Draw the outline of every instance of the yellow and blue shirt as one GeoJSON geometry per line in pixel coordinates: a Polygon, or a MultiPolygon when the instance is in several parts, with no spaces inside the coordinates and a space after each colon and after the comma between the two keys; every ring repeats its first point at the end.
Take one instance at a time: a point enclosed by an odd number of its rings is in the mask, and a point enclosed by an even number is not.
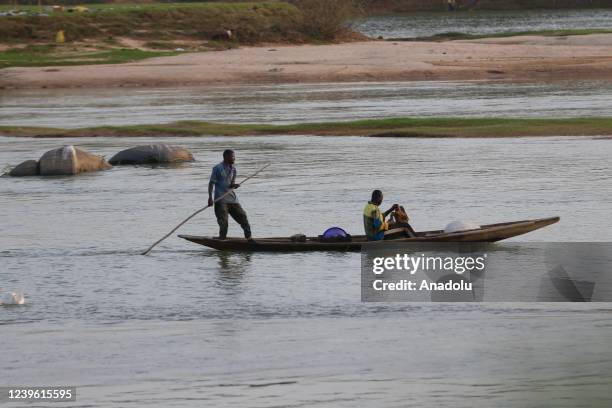
{"type": "Polygon", "coordinates": [[[384,217],[379,207],[375,204],[371,202],[368,202],[364,209],[363,215],[364,225],[365,232],[368,240],[376,241],[384,239],[384,233],[388,228],[388,224],[385,222],[384,217]]]}

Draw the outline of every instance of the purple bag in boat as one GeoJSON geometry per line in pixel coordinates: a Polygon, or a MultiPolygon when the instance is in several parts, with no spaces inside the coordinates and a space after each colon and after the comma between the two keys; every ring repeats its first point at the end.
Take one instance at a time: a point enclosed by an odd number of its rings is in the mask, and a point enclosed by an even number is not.
{"type": "Polygon", "coordinates": [[[323,234],[319,236],[319,240],[327,242],[351,242],[351,235],[349,234],[343,229],[339,227],[332,227],[327,229],[323,234]]]}

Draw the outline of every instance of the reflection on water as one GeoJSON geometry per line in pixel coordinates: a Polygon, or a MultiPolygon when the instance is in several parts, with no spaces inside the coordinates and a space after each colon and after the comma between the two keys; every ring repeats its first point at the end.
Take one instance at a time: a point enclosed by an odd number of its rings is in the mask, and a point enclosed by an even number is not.
{"type": "Polygon", "coordinates": [[[546,83],[503,83],[472,81],[463,82],[422,81],[416,82],[311,84],[232,86],[189,88],[87,90],[38,90],[6,91],[0,94],[0,123],[5,125],[65,127],[71,128],[88,126],[162,123],[183,120],[197,120],[221,122],[279,123],[302,122],[409,116],[482,116],[527,117],[612,116],[612,83],[603,81],[581,81],[546,83]]]}
{"type": "Polygon", "coordinates": [[[251,253],[235,253],[223,251],[215,251],[207,255],[218,259],[218,286],[228,288],[239,288],[244,277],[250,268],[251,260],[251,253]]]}
{"type": "Polygon", "coordinates": [[[608,9],[544,10],[504,10],[496,11],[474,10],[470,12],[430,13],[411,13],[369,17],[355,23],[355,29],[371,37],[398,38],[411,38],[432,36],[437,34],[453,32],[476,34],[485,34],[547,30],[578,29],[603,29],[612,28],[612,10],[608,9]]]}

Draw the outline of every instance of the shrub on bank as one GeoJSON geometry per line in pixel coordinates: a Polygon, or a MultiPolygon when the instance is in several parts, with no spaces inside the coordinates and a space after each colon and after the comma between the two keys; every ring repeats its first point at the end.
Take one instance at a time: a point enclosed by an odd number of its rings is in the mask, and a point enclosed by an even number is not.
{"type": "Polygon", "coordinates": [[[356,0],[296,0],[292,2],[300,9],[302,16],[302,30],[309,36],[316,39],[327,40],[331,40],[346,31],[350,29],[348,23],[357,16],[361,14],[362,7],[360,2],[356,0]]]}
{"type": "Polygon", "coordinates": [[[67,41],[79,41],[87,39],[99,39],[106,40],[118,37],[128,37],[146,40],[168,40],[176,38],[199,40],[217,40],[221,33],[232,32],[232,37],[225,40],[248,44],[267,42],[305,42],[313,40],[330,40],[346,29],[346,20],[355,15],[355,3],[351,0],[298,0],[293,4],[282,2],[162,4],[108,7],[93,9],[85,13],[56,12],[46,16],[0,16],[0,42],[10,43],[41,42],[52,42],[58,30],[64,30],[67,41]]]}

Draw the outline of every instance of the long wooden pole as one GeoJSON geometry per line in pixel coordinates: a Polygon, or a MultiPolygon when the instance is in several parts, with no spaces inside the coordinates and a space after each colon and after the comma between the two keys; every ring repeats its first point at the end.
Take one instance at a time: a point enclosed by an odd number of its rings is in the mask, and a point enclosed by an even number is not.
{"type": "MultiPolygon", "coordinates": [[[[212,205],[208,205],[198,210],[192,214],[173,229],[167,234],[152,245],[145,251],[140,254],[142,255],[146,255],[156,246],[171,235],[182,226],[194,217],[208,208],[212,205]]],[[[260,169],[242,181],[240,185],[244,184],[248,180],[253,178],[269,166],[270,166],[270,162],[260,169]]],[[[228,191],[216,199],[214,200],[213,204],[221,200],[226,196],[231,193],[234,189],[229,189],[228,191]]]]}

